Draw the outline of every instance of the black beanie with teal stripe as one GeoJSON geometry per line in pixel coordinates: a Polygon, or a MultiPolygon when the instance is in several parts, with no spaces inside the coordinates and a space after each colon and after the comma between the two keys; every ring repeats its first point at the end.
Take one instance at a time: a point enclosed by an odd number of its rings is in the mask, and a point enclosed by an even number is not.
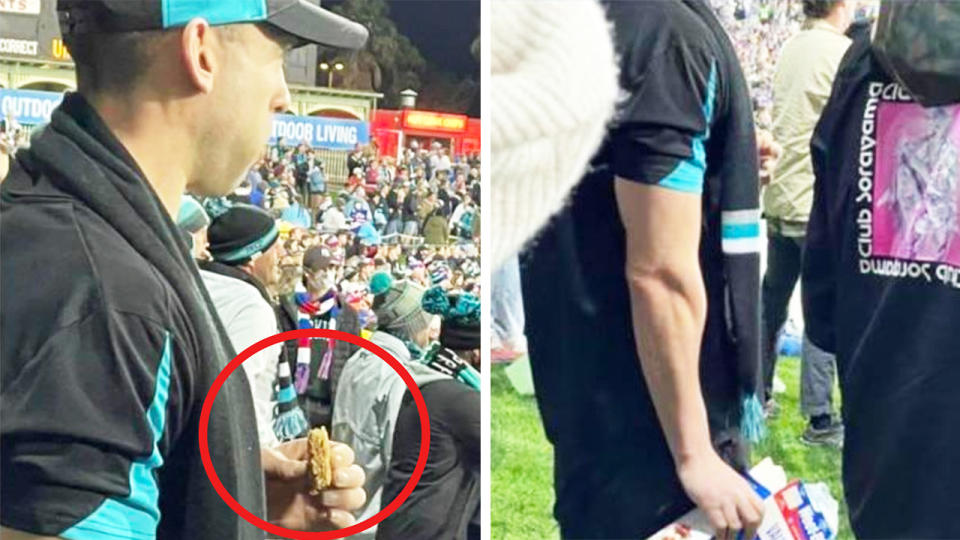
{"type": "Polygon", "coordinates": [[[253,257],[270,249],[280,236],[276,222],[270,214],[263,210],[254,206],[245,204],[231,204],[221,200],[214,200],[204,205],[212,219],[207,232],[209,245],[208,249],[214,260],[221,263],[236,266],[248,263],[253,257]]]}

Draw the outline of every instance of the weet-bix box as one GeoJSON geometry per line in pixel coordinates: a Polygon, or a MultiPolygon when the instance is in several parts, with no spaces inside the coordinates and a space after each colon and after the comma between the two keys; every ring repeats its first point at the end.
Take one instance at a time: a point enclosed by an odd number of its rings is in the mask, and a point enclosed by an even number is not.
{"type": "MultiPolygon", "coordinates": [[[[766,458],[752,469],[746,479],[765,503],[765,514],[756,538],[760,540],[833,540],[837,536],[839,508],[837,501],[831,496],[828,487],[823,483],[810,484],[797,480],[789,482],[783,468],[776,465],[770,458],[766,458]]],[[[713,530],[706,517],[699,509],[694,509],[652,536],[648,540],[710,540],[714,537],[713,530]]]]}

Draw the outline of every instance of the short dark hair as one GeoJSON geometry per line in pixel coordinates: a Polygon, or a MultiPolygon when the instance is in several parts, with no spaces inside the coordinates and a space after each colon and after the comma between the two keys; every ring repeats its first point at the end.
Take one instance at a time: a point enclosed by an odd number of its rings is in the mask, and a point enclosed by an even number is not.
{"type": "Polygon", "coordinates": [[[825,18],[829,15],[842,0],[803,0],[803,9],[804,15],[808,18],[820,19],[825,18]]]}
{"type": "MultiPolygon", "coordinates": [[[[64,42],[75,64],[78,90],[83,93],[122,93],[130,90],[141,82],[156,54],[161,41],[169,35],[182,31],[182,27],[173,29],[107,33],[64,35],[64,42]]],[[[291,35],[264,24],[256,24],[269,39],[277,41],[286,51],[300,43],[291,35]]],[[[235,41],[239,39],[238,25],[216,26],[224,40],[235,41]]]]}
{"type": "Polygon", "coordinates": [[[69,35],[64,36],[64,41],[74,61],[79,91],[87,94],[100,93],[122,92],[130,89],[140,82],[145,74],[158,45],[168,30],[152,30],[128,32],[69,35]]]}

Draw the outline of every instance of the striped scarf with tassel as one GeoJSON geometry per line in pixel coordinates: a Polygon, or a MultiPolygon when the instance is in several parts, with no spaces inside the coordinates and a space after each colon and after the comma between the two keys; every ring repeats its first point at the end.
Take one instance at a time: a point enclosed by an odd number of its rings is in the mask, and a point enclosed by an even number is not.
{"type": "MultiPolygon", "coordinates": [[[[318,298],[313,298],[305,291],[299,291],[295,293],[295,300],[298,307],[298,329],[331,329],[336,330],[336,316],[338,309],[338,300],[336,290],[332,289],[318,298]]],[[[298,342],[296,370],[294,377],[294,386],[297,394],[301,395],[305,393],[310,385],[310,372],[312,349],[312,338],[300,338],[298,342]]],[[[336,340],[327,338],[327,345],[316,377],[324,381],[329,379],[333,361],[333,356],[336,340]]]]}

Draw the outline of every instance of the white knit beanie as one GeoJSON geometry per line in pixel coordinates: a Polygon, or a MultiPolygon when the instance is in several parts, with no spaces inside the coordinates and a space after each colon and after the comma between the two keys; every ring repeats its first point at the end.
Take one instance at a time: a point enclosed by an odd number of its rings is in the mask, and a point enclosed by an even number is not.
{"type": "Polygon", "coordinates": [[[491,129],[494,268],[520,249],[552,215],[561,208],[571,187],[580,179],[603,137],[618,94],[617,69],[611,34],[612,30],[600,5],[594,0],[553,0],[547,1],[497,0],[492,3],[491,129]]]}

